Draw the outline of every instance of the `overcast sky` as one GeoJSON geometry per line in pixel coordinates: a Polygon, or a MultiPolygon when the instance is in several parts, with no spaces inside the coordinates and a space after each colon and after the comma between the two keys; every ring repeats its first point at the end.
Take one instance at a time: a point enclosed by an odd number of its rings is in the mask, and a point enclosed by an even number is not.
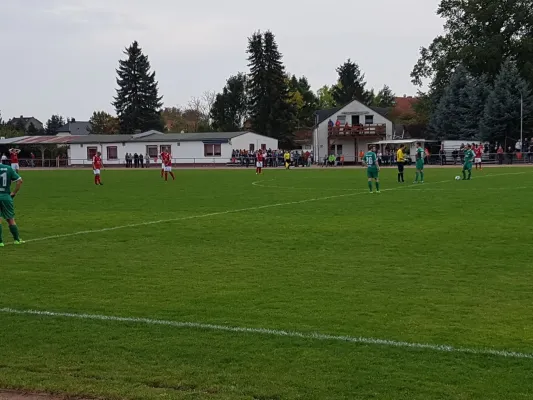
{"type": "Polygon", "coordinates": [[[336,82],[335,68],[349,58],[357,62],[365,73],[369,87],[378,89],[387,84],[399,95],[417,93],[410,81],[409,74],[418,57],[419,47],[428,45],[435,36],[442,32],[442,22],[435,14],[439,0],[334,0],[330,2],[314,0],[271,0],[264,2],[245,0],[200,0],[188,2],[165,0],[0,0],[0,109],[5,120],[18,115],[35,116],[44,123],[53,113],[86,121],[95,109],[113,113],[111,102],[115,92],[115,70],[126,46],[136,39],[147,55],[156,74],[166,106],[185,106],[192,96],[199,96],[205,91],[221,89],[230,75],[247,70],[246,53],[247,37],[256,30],[271,30],[275,35],[287,69],[291,74],[306,75],[314,89],[336,82]]]}

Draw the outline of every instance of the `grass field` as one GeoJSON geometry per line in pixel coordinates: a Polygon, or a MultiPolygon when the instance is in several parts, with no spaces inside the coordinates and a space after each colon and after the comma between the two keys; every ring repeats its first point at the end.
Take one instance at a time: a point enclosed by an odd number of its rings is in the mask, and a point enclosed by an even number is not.
{"type": "MultiPolygon", "coordinates": [[[[164,183],[156,171],[103,171],[104,187],[93,186],[91,171],[22,171],[26,183],[16,201],[19,228],[27,243],[23,246],[8,245],[0,251],[0,387],[119,399],[429,399],[533,399],[533,227],[531,205],[533,194],[533,168],[491,168],[475,174],[472,182],[454,182],[454,169],[427,169],[425,185],[397,185],[395,170],[382,170],[382,194],[367,194],[365,173],[362,169],[270,170],[258,177],[251,171],[177,171],[177,181],[164,183]],[[105,320],[100,317],[18,314],[13,309],[149,319],[145,320],[105,320]],[[409,346],[423,343],[465,349],[425,348],[409,346]],[[224,331],[221,327],[258,328],[250,331],[224,331]],[[173,321],[218,325],[180,326],[173,321]],[[371,337],[395,342],[372,343],[371,337]]],[[[4,238],[11,240],[4,224],[4,238]]]]}

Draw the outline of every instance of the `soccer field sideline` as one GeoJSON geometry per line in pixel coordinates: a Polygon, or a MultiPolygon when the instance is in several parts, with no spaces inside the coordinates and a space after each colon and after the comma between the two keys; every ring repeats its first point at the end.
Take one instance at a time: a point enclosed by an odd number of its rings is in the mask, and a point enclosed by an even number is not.
{"type": "MultiPolygon", "coordinates": [[[[338,198],[349,197],[357,195],[368,194],[367,189],[356,192],[329,196],[307,199],[296,201],[270,204],[243,208],[182,217],[142,222],[97,229],[93,229],[80,231],[63,234],[53,235],[37,238],[31,238],[24,241],[27,243],[36,242],[82,235],[112,231],[136,227],[153,225],[157,224],[182,221],[205,218],[222,215],[273,208],[334,199],[338,198]]],[[[501,176],[526,174],[526,171],[484,175],[475,179],[501,176]]],[[[381,191],[388,192],[411,187],[417,187],[421,184],[412,184],[410,185],[400,186],[392,188],[386,188],[381,191]]],[[[424,186],[453,182],[453,180],[448,179],[435,182],[423,183],[424,186]]]]}
{"type": "Polygon", "coordinates": [[[110,315],[67,313],[50,311],[28,310],[21,310],[6,307],[0,309],[0,313],[7,314],[43,317],[80,319],[81,320],[106,321],[142,324],[156,326],[166,326],[178,328],[185,328],[226,332],[255,334],[326,341],[333,341],[411,349],[429,350],[443,352],[468,354],[520,359],[533,359],[533,353],[526,353],[509,350],[479,349],[460,347],[444,344],[434,344],[400,341],[368,337],[342,336],[312,332],[307,333],[291,330],[292,331],[267,328],[258,328],[231,326],[194,322],[183,322],[146,318],[115,316],[110,315]]]}

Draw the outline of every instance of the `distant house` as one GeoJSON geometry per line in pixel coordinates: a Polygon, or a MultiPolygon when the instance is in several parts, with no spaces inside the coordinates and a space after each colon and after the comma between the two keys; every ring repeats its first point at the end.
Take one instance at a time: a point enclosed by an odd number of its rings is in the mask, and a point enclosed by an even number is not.
{"type": "Polygon", "coordinates": [[[315,128],[313,132],[313,151],[319,161],[330,154],[343,155],[348,163],[357,161],[359,153],[367,151],[369,143],[385,139],[392,139],[394,123],[388,118],[388,109],[367,106],[357,100],[353,101],[341,107],[315,111],[315,128]]]}
{"type": "Polygon", "coordinates": [[[69,136],[90,135],[91,123],[87,121],[72,121],[60,127],[57,132],[57,136],[69,136]]]}
{"type": "Polygon", "coordinates": [[[32,123],[38,132],[44,128],[44,127],[42,122],[37,119],[33,117],[25,117],[21,115],[19,118],[12,118],[8,123],[8,124],[16,127],[21,125],[23,126],[25,131],[27,132],[32,123]]]}

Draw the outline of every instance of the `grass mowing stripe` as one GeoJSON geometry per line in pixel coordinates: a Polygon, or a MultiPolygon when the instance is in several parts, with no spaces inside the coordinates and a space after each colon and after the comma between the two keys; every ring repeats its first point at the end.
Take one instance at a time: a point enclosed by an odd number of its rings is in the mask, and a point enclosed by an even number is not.
{"type": "Polygon", "coordinates": [[[159,325],[180,328],[187,328],[227,332],[255,334],[325,341],[334,341],[373,345],[413,349],[420,349],[452,353],[461,353],[477,355],[486,355],[510,358],[533,359],[533,353],[525,353],[508,350],[482,349],[477,349],[425,343],[408,342],[366,337],[344,336],[331,335],[314,332],[309,333],[265,328],[254,328],[229,326],[192,322],[183,322],[145,318],[112,316],[93,314],[84,314],[31,310],[21,310],[9,308],[1,308],[0,313],[9,314],[79,319],[143,324],[148,325],[159,325]]]}
{"type": "MultiPolygon", "coordinates": [[[[263,205],[231,210],[222,211],[197,215],[160,220],[148,221],[98,229],[93,229],[49,236],[25,240],[26,243],[63,238],[81,235],[97,233],[125,229],[135,227],[152,225],[156,224],[182,221],[205,218],[236,213],[266,209],[284,206],[302,204],[312,202],[321,201],[353,196],[368,193],[366,191],[335,195],[330,196],[307,199],[296,201],[263,205]]],[[[494,174],[482,176],[483,177],[491,177],[509,175],[525,174],[525,172],[494,174]]],[[[387,191],[391,191],[419,185],[409,185],[392,188],[383,189],[382,192],[387,191]]],[[[425,186],[433,184],[452,182],[452,180],[443,180],[443,181],[424,183],[425,186]]]]}

